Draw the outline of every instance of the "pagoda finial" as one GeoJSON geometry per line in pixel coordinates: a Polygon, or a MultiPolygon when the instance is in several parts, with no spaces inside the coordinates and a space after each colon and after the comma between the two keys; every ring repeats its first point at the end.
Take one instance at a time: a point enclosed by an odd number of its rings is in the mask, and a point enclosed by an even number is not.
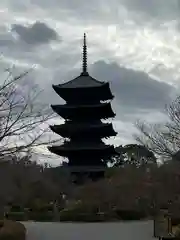
{"type": "Polygon", "coordinates": [[[82,68],[83,72],[82,70],[82,75],[88,75],[87,68],[87,50],[86,37],[86,33],[84,33],[83,48],[83,64],[82,68]]]}

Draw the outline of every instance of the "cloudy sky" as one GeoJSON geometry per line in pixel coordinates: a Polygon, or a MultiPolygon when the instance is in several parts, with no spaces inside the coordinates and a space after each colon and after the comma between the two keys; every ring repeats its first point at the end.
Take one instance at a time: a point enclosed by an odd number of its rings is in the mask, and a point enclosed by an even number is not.
{"type": "Polygon", "coordinates": [[[81,58],[83,33],[87,32],[88,48],[88,63],[89,73],[100,80],[110,81],[112,91],[115,96],[113,103],[113,108],[117,115],[114,121],[114,127],[118,132],[118,136],[110,141],[116,144],[126,144],[134,141],[132,135],[135,131],[134,122],[138,119],[144,119],[153,122],[160,122],[164,120],[164,105],[172,100],[179,92],[180,64],[180,0],[94,0],[88,1],[78,0],[0,0],[0,28],[1,72],[5,67],[15,64],[20,71],[35,65],[35,69],[28,79],[45,91],[42,100],[48,104],[61,102],[51,87],[52,83],[57,84],[71,79],[79,74],[81,70],[81,58]]]}

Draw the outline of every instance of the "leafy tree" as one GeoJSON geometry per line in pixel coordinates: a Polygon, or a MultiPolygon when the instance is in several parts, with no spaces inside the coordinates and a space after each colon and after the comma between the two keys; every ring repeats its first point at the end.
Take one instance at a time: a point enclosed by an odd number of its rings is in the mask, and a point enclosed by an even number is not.
{"type": "Polygon", "coordinates": [[[121,146],[116,148],[116,151],[120,153],[119,158],[117,158],[116,157],[115,166],[120,166],[126,164],[131,164],[136,166],[137,167],[144,166],[148,164],[156,164],[156,158],[152,151],[148,150],[145,146],[136,144],[128,144],[130,145],[121,146]]]}

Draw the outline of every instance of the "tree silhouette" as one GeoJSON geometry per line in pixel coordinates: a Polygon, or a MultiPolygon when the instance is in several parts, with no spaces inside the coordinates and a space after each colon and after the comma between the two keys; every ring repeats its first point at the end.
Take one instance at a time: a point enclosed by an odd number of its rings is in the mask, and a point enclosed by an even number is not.
{"type": "Polygon", "coordinates": [[[166,111],[168,119],[164,124],[150,124],[146,122],[139,121],[135,124],[140,133],[139,134],[135,136],[136,140],[141,144],[145,146],[156,154],[160,156],[163,160],[170,159],[179,151],[180,147],[180,97],[177,97],[171,104],[166,106],[166,111]]]}
{"type": "Polygon", "coordinates": [[[136,166],[136,167],[145,166],[148,164],[156,164],[156,158],[152,151],[148,150],[145,146],[136,144],[128,144],[128,145],[116,147],[116,151],[121,155],[115,159],[115,166],[120,166],[126,164],[132,164],[136,166]]]}
{"type": "Polygon", "coordinates": [[[17,76],[13,76],[11,69],[9,69],[7,78],[4,81],[0,86],[0,155],[3,159],[5,155],[10,155],[21,152],[26,152],[33,151],[37,146],[47,144],[52,140],[43,137],[50,131],[47,122],[55,116],[48,106],[46,106],[38,100],[40,96],[41,91],[36,90],[39,88],[35,85],[28,86],[28,81],[27,83],[26,77],[29,71],[24,72],[17,76]]]}

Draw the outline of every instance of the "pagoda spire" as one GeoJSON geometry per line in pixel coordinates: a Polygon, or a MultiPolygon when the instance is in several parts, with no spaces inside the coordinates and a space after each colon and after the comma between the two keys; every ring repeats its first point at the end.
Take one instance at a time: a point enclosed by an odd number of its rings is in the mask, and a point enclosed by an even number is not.
{"type": "Polygon", "coordinates": [[[82,66],[82,74],[80,75],[89,75],[87,71],[87,48],[86,37],[86,33],[84,33],[83,46],[83,51],[82,66]]]}

